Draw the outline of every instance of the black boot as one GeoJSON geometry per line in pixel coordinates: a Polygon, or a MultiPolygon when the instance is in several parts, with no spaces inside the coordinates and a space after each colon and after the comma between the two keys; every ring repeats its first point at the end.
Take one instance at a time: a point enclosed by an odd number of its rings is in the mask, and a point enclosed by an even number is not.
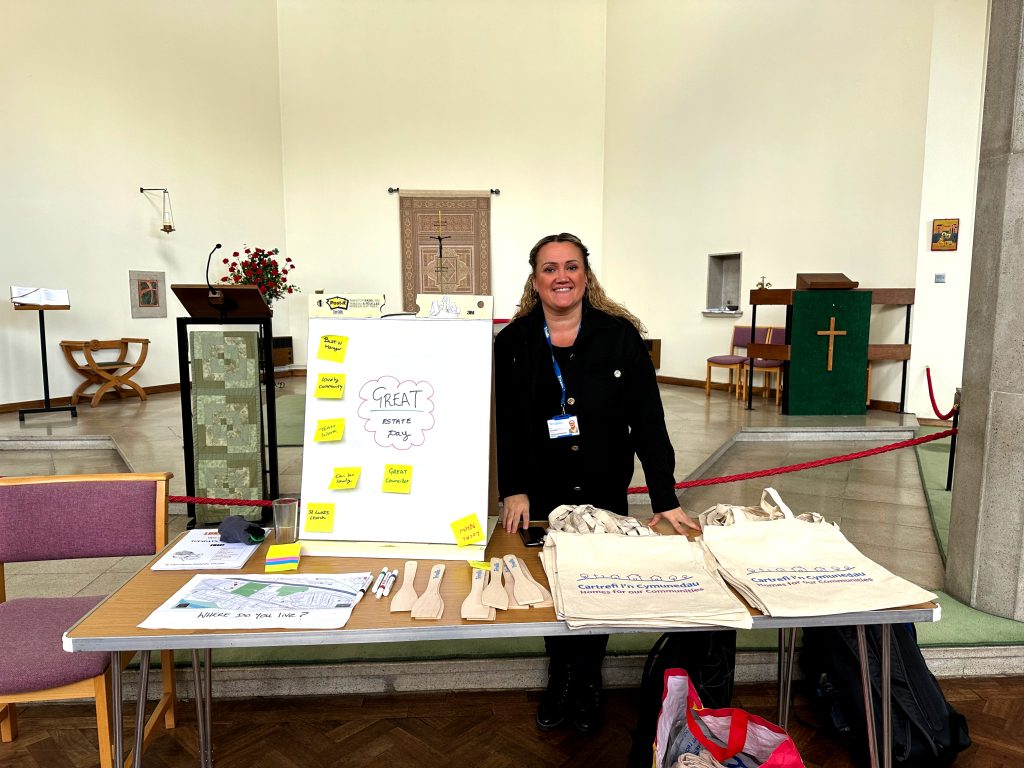
{"type": "Polygon", "coordinates": [[[580,732],[584,734],[592,734],[598,732],[601,728],[603,723],[602,700],[602,682],[600,668],[600,661],[598,665],[583,669],[578,668],[574,671],[577,676],[573,686],[572,697],[573,712],[572,717],[572,724],[580,732]]]}
{"type": "Polygon", "coordinates": [[[541,699],[536,716],[537,727],[542,731],[550,731],[558,728],[563,725],[570,706],[570,696],[572,688],[573,670],[570,664],[564,659],[550,658],[549,663],[549,676],[547,688],[541,699]]]}

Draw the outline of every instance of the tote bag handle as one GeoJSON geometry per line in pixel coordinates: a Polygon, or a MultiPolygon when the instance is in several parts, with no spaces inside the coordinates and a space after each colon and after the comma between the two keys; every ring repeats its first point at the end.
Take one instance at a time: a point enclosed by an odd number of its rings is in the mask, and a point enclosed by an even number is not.
{"type": "Polygon", "coordinates": [[[781,498],[777,490],[771,487],[763,489],[761,500],[761,507],[767,510],[770,507],[776,507],[781,511],[786,519],[794,519],[794,515],[790,509],[781,498]]]}
{"type": "Polygon", "coordinates": [[[748,726],[748,713],[741,709],[730,709],[730,728],[727,742],[724,747],[705,736],[700,726],[696,721],[693,707],[687,707],[687,723],[691,734],[718,762],[724,762],[742,751],[746,741],[748,726]]]}

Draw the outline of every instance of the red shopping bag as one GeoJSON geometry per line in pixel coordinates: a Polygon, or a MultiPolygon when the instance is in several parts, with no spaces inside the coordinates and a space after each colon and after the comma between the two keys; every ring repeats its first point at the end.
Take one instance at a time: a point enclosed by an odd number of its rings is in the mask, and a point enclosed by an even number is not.
{"type": "Polygon", "coordinates": [[[803,763],[791,738],[782,728],[762,718],[737,708],[704,709],[687,673],[681,669],[670,669],[665,671],[665,683],[662,708],[657,727],[654,754],[654,768],[670,768],[682,753],[696,753],[704,749],[719,762],[731,768],[803,768],[803,763]]]}

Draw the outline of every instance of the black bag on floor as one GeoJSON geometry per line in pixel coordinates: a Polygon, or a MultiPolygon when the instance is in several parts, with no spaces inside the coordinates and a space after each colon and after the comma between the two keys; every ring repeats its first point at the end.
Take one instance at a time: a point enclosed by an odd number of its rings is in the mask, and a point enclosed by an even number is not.
{"type": "Polygon", "coordinates": [[[641,682],[637,722],[633,735],[633,741],[627,764],[628,768],[650,768],[653,760],[653,744],[663,697],[664,674],[667,669],[679,667],[687,671],[705,707],[716,708],[730,706],[734,684],[736,637],[735,629],[665,633],[655,643],[648,655],[641,682]]]}
{"type": "MultiPolygon", "coordinates": [[[[866,627],[866,638],[877,741],[881,755],[882,723],[881,682],[881,630],[890,632],[891,666],[891,716],[893,740],[893,765],[905,768],[941,768],[951,765],[959,753],[971,745],[965,718],[950,706],[936,680],[927,667],[917,642],[916,631],[912,624],[866,627]]],[[[812,694],[826,720],[825,727],[845,745],[857,759],[867,765],[866,723],[861,682],[857,635],[855,626],[804,628],[801,665],[812,694]]]]}

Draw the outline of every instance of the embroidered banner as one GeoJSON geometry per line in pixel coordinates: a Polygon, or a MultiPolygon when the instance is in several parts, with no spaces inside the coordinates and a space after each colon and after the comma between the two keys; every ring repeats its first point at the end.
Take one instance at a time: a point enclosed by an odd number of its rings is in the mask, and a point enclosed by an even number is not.
{"type": "Polygon", "coordinates": [[[402,259],[402,295],[404,311],[416,311],[416,295],[425,293],[479,295],[490,295],[490,192],[428,191],[403,191],[399,192],[402,259]]]}

